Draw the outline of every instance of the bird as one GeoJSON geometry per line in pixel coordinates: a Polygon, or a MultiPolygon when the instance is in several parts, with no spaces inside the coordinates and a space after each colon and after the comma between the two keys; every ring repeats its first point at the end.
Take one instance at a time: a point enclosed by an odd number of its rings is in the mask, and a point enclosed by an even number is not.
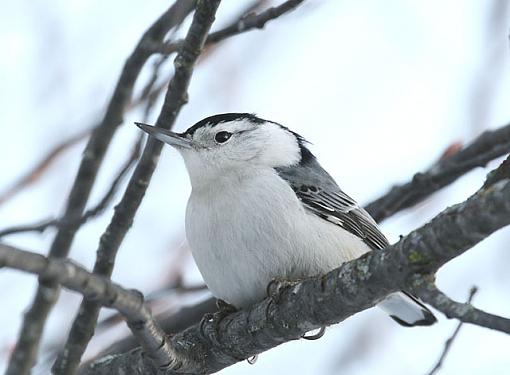
{"type": "MultiPolygon", "coordinates": [[[[191,193],[186,207],[185,224],[186,236],[195,262],[208,288],[215,297],[237,310],[247,308],[267,297],[267,286],[274,280],[297,280],[324,274],[368,252],[384,248],[390,244],[371,216],[348,195],[342,191],[330,174],[323,169],[309,148],[309,143],[299,134],[276,122],[263,119],[251,113],[221,113],[202,119],[184,132],[179,133],[142,123],[135,124],[151,136],[174,147],[182,157],[191,182],[191,193]]],[[[398,323],[406,327],[430,325],[437,321],[430,310],[411,294],[399,290],[376,304],[398,323]]]]}

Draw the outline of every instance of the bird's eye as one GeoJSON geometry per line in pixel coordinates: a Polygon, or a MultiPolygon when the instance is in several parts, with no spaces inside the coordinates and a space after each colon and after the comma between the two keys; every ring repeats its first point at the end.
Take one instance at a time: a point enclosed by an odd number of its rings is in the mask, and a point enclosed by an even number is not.
{"type": "Polygon", "coordinates": [[[215,141],[218,143],[224,143],[229,140],[232,135],[232,133],[226,131],[222,131],[215,134],[215,141]]]}

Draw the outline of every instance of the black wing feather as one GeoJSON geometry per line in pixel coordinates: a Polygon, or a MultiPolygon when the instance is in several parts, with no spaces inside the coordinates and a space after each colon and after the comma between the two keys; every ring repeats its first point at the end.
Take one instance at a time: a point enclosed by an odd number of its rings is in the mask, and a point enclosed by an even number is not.
{"type": "Polygon", "coordinates": [[[297,197],[299,198],[307,209],[319,216],[339,226],[362,239],[368,245],[373,249],[381,249],[387,246],[388,242],[384,235],[379,231],[374,222],[367,212],[356,204],[352,199],[340,190],[335,193],[330,193],[318,187],[302,185],[296,192],[297,197]]]}
{"type": "Polygon", "coordinates": [[[389,243],[385,236],[380,232],[371,216],[350,197],[341,190],[332,178],[320,165],[313,157],[305,162],[295,166],[276,169],[277,173],[290,185],[307,210],[326,220],[339,226],[362,239],[371,249],[381,249],[387,246],[389,243]]]}

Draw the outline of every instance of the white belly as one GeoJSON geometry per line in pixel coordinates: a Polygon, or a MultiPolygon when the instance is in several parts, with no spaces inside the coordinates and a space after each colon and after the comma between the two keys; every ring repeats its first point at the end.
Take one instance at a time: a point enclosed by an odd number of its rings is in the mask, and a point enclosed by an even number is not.
{"type": "Polygon", "coordinates": [[[186,232],[193,256],[208,287],[215,296],[238,307],[244,307],[265,298],[267,284],[275,278],[295,279],[324,273],[338,266],[345,261],[356,258],[370,250],[360,239],[339,227],[320,218],[306,211],[288,184],[272,171],[262,171],[249,179],[226,178],[202,192],[193,191],[188,203],[186,215],[186,232]]]}

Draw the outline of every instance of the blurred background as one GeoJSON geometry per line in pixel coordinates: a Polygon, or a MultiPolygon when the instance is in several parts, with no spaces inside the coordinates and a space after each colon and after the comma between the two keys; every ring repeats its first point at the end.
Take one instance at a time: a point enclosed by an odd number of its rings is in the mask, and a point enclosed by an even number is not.
{"type": "MultiPolygon", "coordinates": [[[[252,112],[290,127],[313,143],[312,151],[348,194],[365,204],[385,193],[392,185],[409,180],[414,173],[428,168],[450,145],[465,144],[485,130],[510,123],[509,2],[505,0],[469,1],[451,0],[444,1],[374,0],[345,1],[307,0],[301,7],[258,30],[233,37],[211,49],[202,57],[191,82],[189,104],[185,106],[174,128],[181,131],[206,116],[229,111],[252,112]]],[[[0,195],[61,142],[88,131],[101,116],[125,60],[146,28],[167,8],[169,1],[100,0],[18,0],[3,3],[0,14],[1,80],[0,195]]],[[[227,374],[424,374],[432,368],[457,323],[437,313],[440,322],[431,328],[403,329],[377,309],[368,310],[330,328],[321,340],[290,342],[261,355],[254,366],[245,362],[222,371],[227,374]]],[[[184,212],[190,186],[182,160],[174,150],[166,147],[134,224],[118,253],[113,281],[149,294],[181,281],[185,286],[202,284],[185,242],[184,212]]],[[[473,304],[490,312],[510,317],[509,228],[498,232],[440,270],[437,284],[454,299],[465,301],[471,285],[480,288],[473,304]]],[[[0,203],[0,229],[61,215],[86,142],[83,138],[59,154],[35,182],[0,203]]],[[[440,374],[508,374],[510,336],[482,328],[464,325],[440,374]]],[[[487,171],[497,165],[497,161],[471,172],[419,205],[382,222],[382,229],[392,242],[432,218],[445,207],[464,200],[482,184],[487,171]]],[[[4,370],[20,327],[23,311],[32,300],[36,286],[36,277],[4,269],[0,273],[0,372],[4,370]]],[[[139,134],[132,122],[144,120],[144,108],[134,106],[127,114],[108,153],[89,203],[93,205],[103,196],[139,134]]],[[[64,291],[46,326],[40,362],[35,373],[48,373],[47,360],[61,347],[81,299],[77,294],[64,291]]],[[[71,258],[90,269],[93,264],[99,237],[113,214],[111,207],[80,229],[73,244],[71,258]]],[[[5,242],[46,254],[55,232],[52,228],[44,232],[6,236],[5,242]]],[[[172,312],[209,296],[206,292],[184,293],[162,292],[154,310],[172,312]]],[[[99,331],[88,348],[87,359],[128,331],[122,324],[99,331]]],[[[226,25],[254,1],[223,0],[213,30],[226,25]]],[[[137,81],[135,96],[144,87],[160,57],[153,56],[137,81]]],[[[162,84],[172,71],[172,57],[162,65],[158,82],[162,84]]],[[[145,120],[153,124],[160,110],[160,97],[145,120]]],[[[112,316],[112,311],[103,309],[101,318],[112,316]]],[[[265,1],[261,9],[281,2],[265,1]]],[[[184,35],[189,19],[176,35],[184,35]]],[[[113,203],[121,199],[122,186],[113,203]]]]}

